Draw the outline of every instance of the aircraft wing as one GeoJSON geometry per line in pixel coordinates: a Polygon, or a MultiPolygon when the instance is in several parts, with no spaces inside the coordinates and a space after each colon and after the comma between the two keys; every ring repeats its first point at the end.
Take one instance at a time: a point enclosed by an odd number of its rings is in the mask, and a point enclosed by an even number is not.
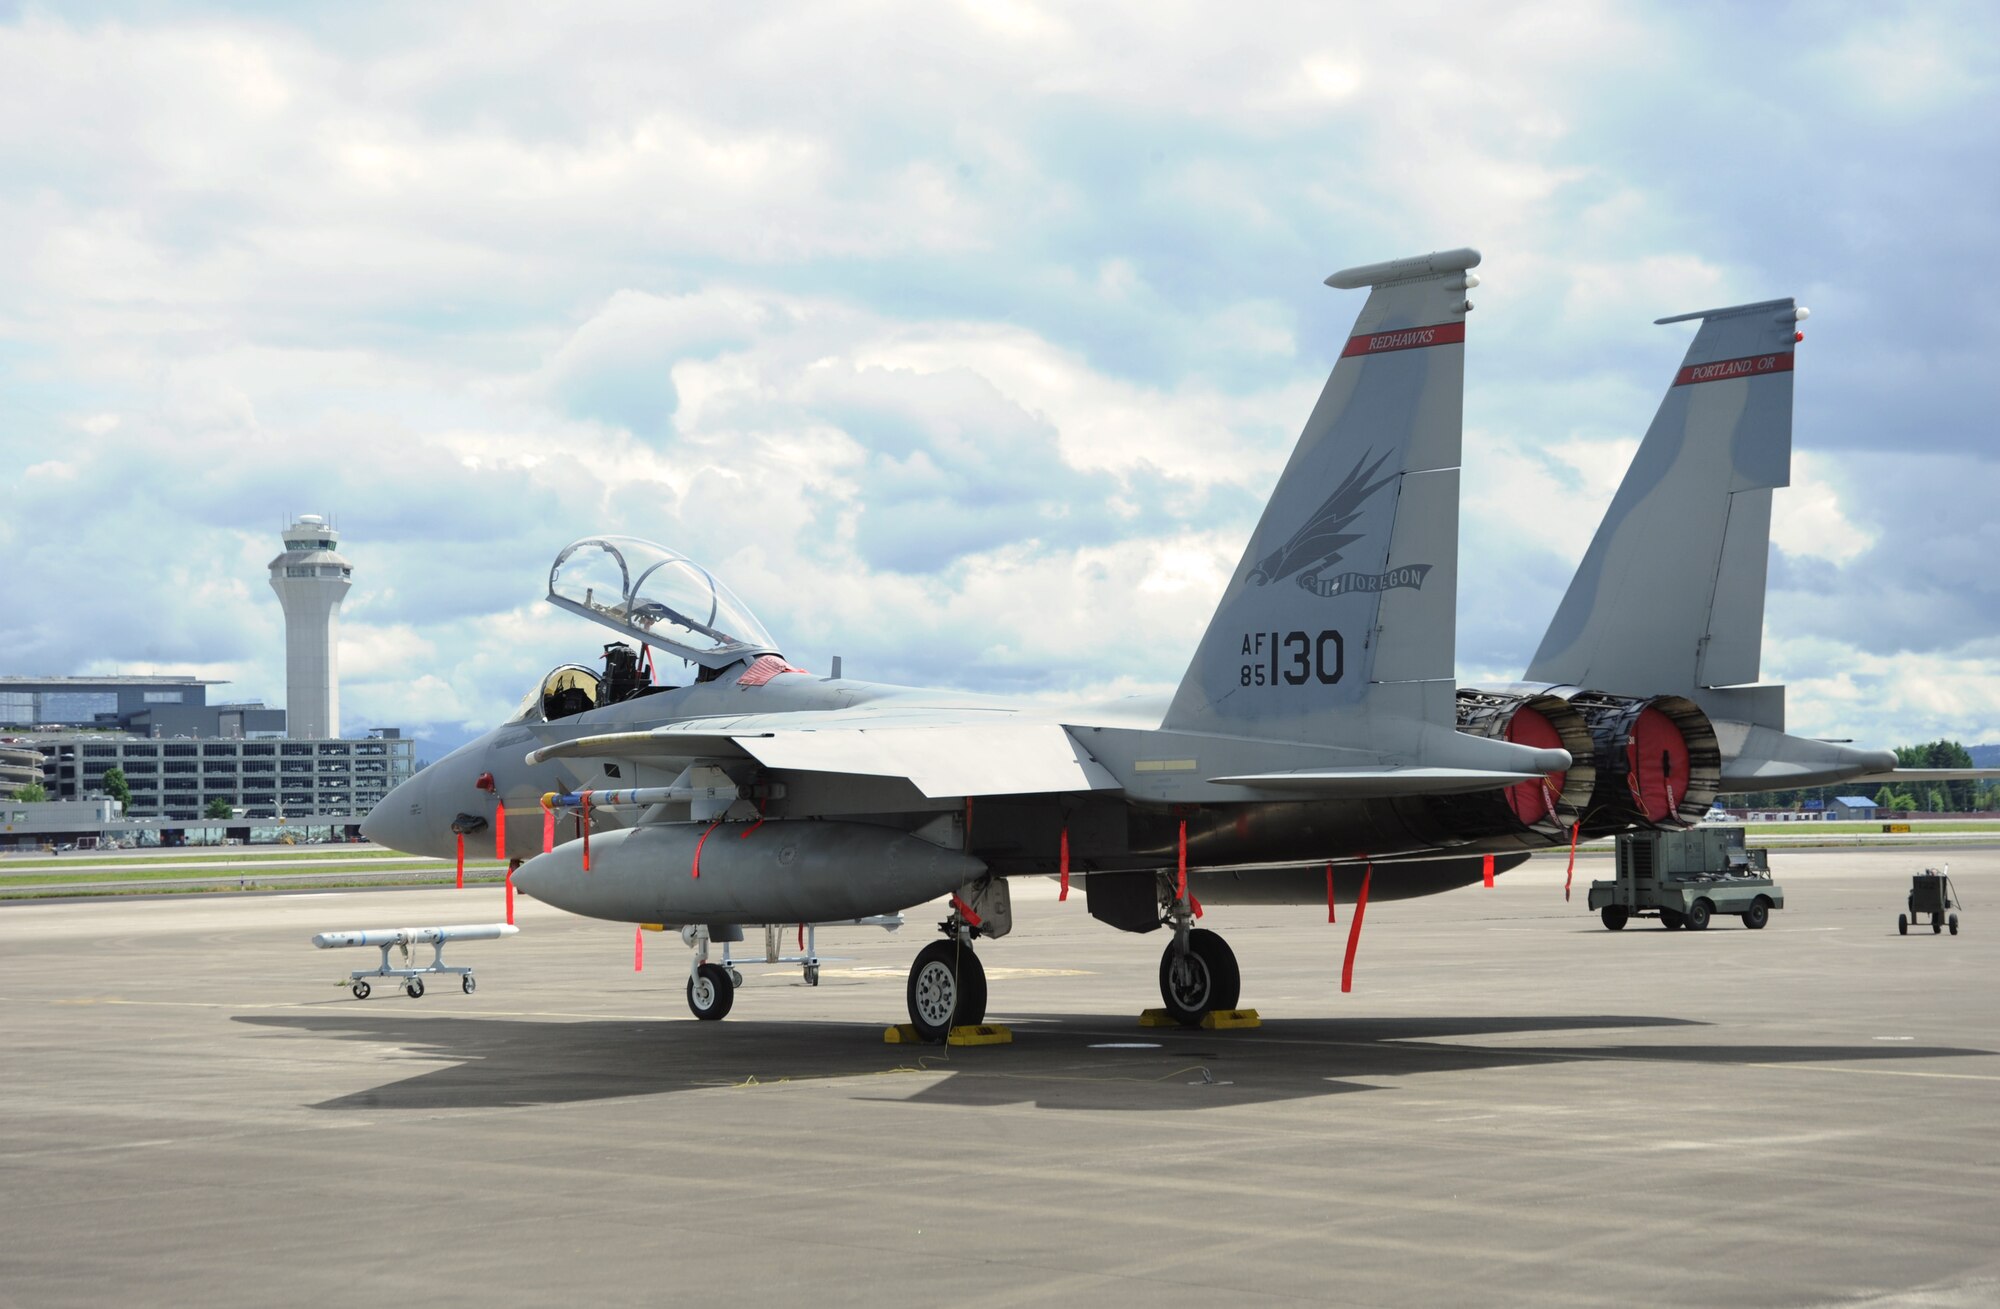
{"type": "Polygon", "coordinates": [[[1427,794],[1445,794],[1504,789],[1522,782],[1542,780],[1542,774],[1460,768],[1454,767],[1393,767],[1310,769],[1210,778],[1210,783],[1301,793],[1320,798],[1348,799],[1427,794]]]}
{"type": "Polygon", "coordinates": [[[734,733],[692,731],[672,726],[646,731],[603,734],[543,747],[528,754],[530,764],[561,758],[597,757],[636,758],[750,757],[771,769],[903,778],[931,798],[1119,789],[1119,783],[1075,742],[1062,726],[1049,723],[982,723],[927,726],[752,730],[734,733]]]}

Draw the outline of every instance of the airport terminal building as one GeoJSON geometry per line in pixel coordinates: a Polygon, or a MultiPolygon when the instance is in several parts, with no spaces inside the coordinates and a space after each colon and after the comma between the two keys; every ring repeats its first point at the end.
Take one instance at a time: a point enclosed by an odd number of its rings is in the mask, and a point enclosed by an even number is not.
{"type": "Polygon", "coordinates": [[[0,730],[20,734],[8,746],[39,752],[41,780],[51,801],[86,800],[103,794],[105,774],[117,767],[130,788],[128,818],[199,821],[212,801],[221,800],[247,819],[358,817],[414,772],[414,742],[393,728],[377,729],[360,738],[287,738],[287,712],[260,704],[207,704],[207,688],[219,683],[186,677],[103,677],[0,677],[0,730]]]}
{"type": "Polygon", "coordinates": [[[103,794],[105,773],[120,768],[130,789],[128,817],[199,820],[212,800],[223,800],[249,820],[363,815],[414,771],[413,740],[401,738],[395,729],[384,729],[363,739],[269,740],[194,738],[143,739],[95,733],[34,737],[31,742],[42,752],[44,783],[51,799],[83,799],[103,794]]]}

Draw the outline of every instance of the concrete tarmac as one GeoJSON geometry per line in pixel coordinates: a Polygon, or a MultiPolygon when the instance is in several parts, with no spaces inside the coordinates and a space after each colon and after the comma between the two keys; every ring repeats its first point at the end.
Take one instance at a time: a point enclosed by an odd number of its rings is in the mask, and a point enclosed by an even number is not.
{"type": "Polygon", "coordinates": [[[1017,884],[1015,934],[979,947],[1011,1046],[948,1049],[883,1045],[881,1028],[905,1019],[904,972],[937,915],[915,910],[904,930],[828,929],[824,984],[808,989],[794,967],[752,963],[726,1022],[697,1024],[682,1000],[687,954],[674,937],[648,933],[645,972],[632,971],[632,931],[520,902],[521,936],[447,948],[447,961],[479,968],[475,995],[438,983],[417,1002],[384,985],[362,1003],[333,983],[376,953],[311,949],[313,931],[499,920],[497,887],[0,907],[0,1305],[870,1303],[1981,1305],[2000,1302],[2000,852],[1791,851],[1773,859],[1789,903],[1760,934],[1724,918],[1705,933],[1602,929],[1582,904],[1589,863],[1565,905],[1562,859],[1540,859],[1483,889],[1369,907],[1352,994],[1337,987],[1351,906],[1241,909],[1213,905],[1205,922],[1234,944],[1259,1031],[1141,1030],[1165,937],[1114,933],[1042,882],[1017,884]],[[1958,937],[1894,931],[1912,871],[1947,858],[1968,908],[1958,937]]]}

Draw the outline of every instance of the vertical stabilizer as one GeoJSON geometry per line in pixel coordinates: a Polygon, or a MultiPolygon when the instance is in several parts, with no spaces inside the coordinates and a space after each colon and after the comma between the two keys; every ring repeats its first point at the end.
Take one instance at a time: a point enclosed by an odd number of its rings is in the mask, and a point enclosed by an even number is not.
{"type": "Polygon", "coordinates": [[[1164,720],[1170,728],[1330,744],[1379,742],[1385,738],[1366,720],[1403,717],[1450,728],[1454,720],[1454,646],[1466,291],[1477,283],[1478,251],[1461,249],[1336,272],[1326,283],[1340,289],[1372,289],[1164,720]]]}
{"type": "MultiPolygon", "coordinates": [[[[1759,677],[1772,490],[1790,483],[1794,340],[1804,313],[1788,298],[1657,320],[1666,323],[1699,319],[1699,329],[1525,676],[1531,682],[1579,686],[1631,697],[1672,694],[1712,700],[1702,692],[1754,683],[1759,677]]],[[[1782,717],[1782,695],[1766,695],[1757,718],[1782,717]]]]}

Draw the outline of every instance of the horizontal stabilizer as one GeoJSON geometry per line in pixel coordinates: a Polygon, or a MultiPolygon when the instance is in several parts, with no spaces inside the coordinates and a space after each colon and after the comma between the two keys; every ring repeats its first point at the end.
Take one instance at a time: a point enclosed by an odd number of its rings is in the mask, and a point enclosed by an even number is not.
{"type": "Polygon", "coordinates": [[[1359,799],[1427,794],[1448,794],[1502,789],[1544,777],[1542,773],[1435,767],[1388,767],[1384,768],[1314,769],[1211,778],[1212,784],[1242,786],[1266,790],[1297,792],[1326,799],[1359,799]]]}
{"type": "Polygon", "coordinates": [[[1947,782],[1993,780],[2000,779],[2000,768],[1944,769],[1898,769],[1866,774],[1845,779],[1851,782],[1893,784],[1899,782],[1947,782]]]}
{"type": "Polygon", "coordinates": [[[1118,789],[1118,781],[1083,751],[1060,725],[1045,722],[914,727],[781,730],[735,734],[695,733],[670,728],[587,737],[531,751],[528,762],[581,757],[680,759],[748,756],[771,769],[901,778],[930,798],[1118,789]]]}

